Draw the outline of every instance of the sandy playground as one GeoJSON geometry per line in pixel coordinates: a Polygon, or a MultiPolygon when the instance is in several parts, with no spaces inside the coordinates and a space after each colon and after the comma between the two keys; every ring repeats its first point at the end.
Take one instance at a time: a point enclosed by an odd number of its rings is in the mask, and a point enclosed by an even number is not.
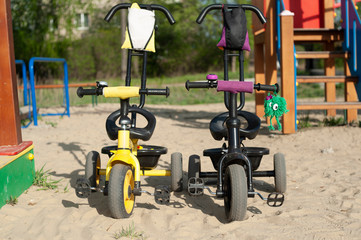
{"type": "MultiPolygon", "coordinates": [[[[318,127],[305,129],[291,135],[282,135],[277,132],[270,133],[263,118],[262,130],[256,139],[244,141],[246,146],[261,146],[270,148],[270,155],[263,157],[260,169],[267,170],[273,169],[273,154],[283,152],[286,158],[288,187],[284,205],[279,208],[271,208],[259,198],[248,199],[247,219],[242,222],[226,223],[222,199],[216,199],[207,194],[198,198],[190,197],[186,191],[171,195],[171,205],[166,206],[156,204],[153,197],[144,194],[136,199],[136,206],[130,219],[111,219],[106,196],[96,192],[88,199],[77,198],[73,188],[77,179],[84,174],[85,155],[92,150],[100,151],[101,147],[114,144],[107,136],[104,125],[106,117],[117,108],[118,104],[101,104],[95,107],[71,107],[71,118],[43,117],[38,127],[31,126],[22,130],[23,140],[34,141],[35,165],[38,170],[45,164],[45,169],[50,171],[52,179],[62,179],[57,190],[39,191],[37,187],[32,187],[18,198],[16,206],[6,205],[0,209],[0,239],[113,239],[116,233],[134,224],[136,233],[142,233],[143,239],[242,239],[246,240],[269,239],[361,239],[361,128],[348,126],[322,128],[318,127]]],[[[223,143],[213,140],[208,129],[209,120],[225,109],[223,104],[180,106],[147,106],[157,117],[157,127],[149,144],[164,146],[168,147],[168,153],[162,156],[158,168],[169,168],[171,153],[179,151],[183,154],[184,177],[187,175],[188,157],[193,154],[202,155],[203,149],[218,147],[223,143]]],[[[170,184],[170,177],[142,177],[143,188],[151,192],[157,184],[170,184]]],[[[266,195],[273,190],[273,178],[259,178],[256,182],[256,190],[266,195]]],[[[210,159],[202,157],[202,170],[213,170],[210,159]]],[[[246,109],[254,112],[254,104],[246,103],[246,109]]],[[[102,167],[108,158],[102,154],[102,167]]]]}

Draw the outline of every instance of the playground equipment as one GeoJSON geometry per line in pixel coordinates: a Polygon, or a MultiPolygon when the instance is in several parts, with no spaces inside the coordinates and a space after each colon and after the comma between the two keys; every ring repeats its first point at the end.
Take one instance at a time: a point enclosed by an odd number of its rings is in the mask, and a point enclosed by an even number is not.
{"type": "Polygon", "coordinates": [[[23,86],[23,98],[24,106],[28,105],[29,101],[30,92],[30,88],[28,86],[29,83],[27,79],[27,74],[26,65],[25,61],[21,60],[15,60],[15,64],[21,64],[22,68],[22,72],[23,86]]]}
{"type": "MultiPolygon", "coordinates": [[[[169,203],[170,197],[170,190],[168,186],[156,186],[154,194],[141,189],[140,176],[171,176],[171,190],[176,191],[182,191],[182,155],[174,152],[171,156],[171,170],[155,170],[160,156],[167,153],[167,148],[159,146],[139,144],[138,140],[148,141],[151,137],[155,128],[156,120],[153,114],[143,109],[145,102],[145,95],[169,95],[169,89],[152,89],[146,88],[146,80],[147,52],[139,49],[134,50],[132,45],[128,52],[128,64],[126,80],[126,86],[110,87],[104,82],[98,82],[96,89],[88,89],[78,88],[77,95],[82,98],[85,95],[102,95],[107,98],[120,98],[120,109],[110,114],[106,122],[106,128],[108,135],[111,140],[118,140],[118,144],[114,146],[107,146],[102,148],[101,153],[108,155],[109,159],[106,167],[101,169],[100,162],[100,156],[98,152],[94,151],[89,152],[86,159],[85,174],[85,178],[78,179],[76,185],[76,193],[78,197],[88,197],[92,191],[102,191],[104,195],[108,195],[110,212],[114,218],[125,218],[130,216],[133,210],[136,196],[146,193],[154,196],[157,203],[162,204],[169,203]],[[141,87],[131,86],[131,61],[133,56],[141,56],[143,59],[143,68],[141,82],[141,87]],[[147,125],[143,128],[137,127],[137,114],[142,116],[147,120],[147,125]],[[135,97],[140,97],[139,105],[130,106],[129,99],[135,97]],[[105,185],[100,184],[101,176],[105,176],[105,185]]],[[[162,6],[158,5],[139,5],[133,5],[126,3],[115,5],[104,18],[108,22],[118,10],[132,7],[128,10],[134,14],[134,9],[143,10],[145,15],[154,14],[152,10],[158,10],[164,13],[171,25],[175,23],[174,19],[170,12],[162,6]]],[[[131,41],[137,41],[136,36],[132,35],[131,41]]],[[[154,24],[149,34],[155,36],[151,33],[154,29],[154,24]]],[[[130,33],[135,29],[130,28],[130,33]]]]}
{"type": "Polygon", "coordinates": [[[31,185],[34,175],[34,163],[33,146],[32,142],[23,142],[21,132],[19,116],[19,107],[17,89],[17,81],[16,76],[14,51],[12,37],[10,1],[0,0],[0,30],[0,54],[2,58],[0,64],[0,117],[1,121],[0,128],[0,207],[4,205],[11,198],[15,199],[31,185]]]}
{"type": "Polygon", "coordinates": [[[52,58],[36,57],[32,57],[29,62],[29,73],[30,77],[31,93],[32,110],[33,116],[34,126],[38,126],[38,122],[37,115],[38,115],[37,110],[36,95],[35,90],[34,67],[34,63],[37,62],[62,62],[63,64],[64,73],[63,84],[64,93],[63,98],[63,104],[65,107],[65,111],[62,113],[45,113],[41,115],[43,116],[54,115],[58,115],[62,116],[66,115],[70,118],[70,110],[68,82],[68,68],[66,60],[62,58],[52,58]]]}
{"type": "MultiPolygon", "coordinates": [[[[225,29],[224,28],[221,40],[225,33],[226,45],[224,49],[224,81],[219,81],[217,75],[207,75],[207,81],[199,82],[191,82],[187,81],[186,86],[188,90],[192,88],[217,88],[217,91],[223,91],[225,105],[228,111],[217,116],[212,119],[209,126],[213,139],[220,141],[224,139],[228,141],[220,148],[205,149],[202,154],[210,158],[216,172],[202,172],[200,157],[194,154],[189,158],[188,173],[188,191],[190,195],[195,196],[203,195],[205,189],[218,198],[224,198],[225,212],[228,221],[240,221],[244,219],[247,211],[247,198],[258,195],[261,199],[266,200],[269,206],[277,207],[282,205],[284,200],[283,194],[286,190],[286,169],[284,156],[280,153],[274,154],[274,171],[257,171],[263,156],[269,154],[269,149],[258,147],[245,147],[243,141],[247,139],[254,139],[259,132],[261,121],[255,114],[242,110],[245,103],[245,92],[252,93],[253,89],[260,90],[278,92],[279,88],[277,84],[273,85],[256,84],[244,81],[243,62],[243,49],[247,48],[247,29],[239,36],[231,30],[238,30],[247,25],[240,25],[245,18],[244,10],[250,10],[254,12],[262,23],[267,22],[259,9],[251,5],[227,4],[228,5],[214,4],[204,8],[197,19],[197,23],[201,24],[208,12],[222,9],[223,13],[225,29]],[[274,177],[276,193],[270,193],[267,199],[254,190],[253,177],[274,177]],[[235,55],[239,56],[239,63],[240,77],[239,81],[228,81],[228,58],[235,55]],[[217,179],[217,191],[213,193],[206,183],[210,179],[217,179]],[[237,40],[245,36],[245,41],[236,47],[229,35],[237,36],[237,40]],[[241,100],[237,106],[238,93],[241,100]],[[231,53],[230,50],[234,50],[238,53],[231,53]],[[227,37],[227,31],[231,32],[227,37]]],[[[276,110],[277,104],[269,106],[276,110]]]]}
{"type": "Polygon", "coordinates": [[[10,199],[14,199],[27,189],[33,184],[33,180],[35,176],[34,163],[34,159],[33,144],[31,141],[23,142],[17,146],[0,146],[0,208],[10,199]]]}
{"type": "MultiPolygon", "coordinates": [[[[255,40],[255,81],[261,83],[273,84],[277,82],[277,68],[276,63],[278,58],[280,62],[281,78],[281,94],[287,101],[290,112],[283,117],[283,133],[294,133],[297,129],[297,110],[327,110],[328,116],[335,116],[337,109],[345,110],[347,122],[357,121],[357,109],[361,109],[360,94],[361,58],[361,50],[356,47],[357,40],[360,36],[361,28],[360,19],[356,12],[355,5],[351,0],[341,0],[341,12],[342,30],[334,29],[334,8],[339,7],[329,0],[312,2],[302,1],[265,0],[252,2],[266,14],[269,23],[266,28],[253,21],[255,40]],[[297,86],[303,83],[325,83],[325,102],[300,102],[297,98],[297,86]],[[324,76],[301,76],[297,74],[296,63],[298,59],[324,59],[324,76]],[[323,52],[295,51],[295,44],[306,44],[320,43],[325,47],[323,52]],[[336,83],[343,83],[345,90],[344,102],[336,101],[336,83]],[[336,75],[335,66],[335,58],[344,59],[344,76],[336,75]],[[343,51],[335,51],[336,42],[343,42],[343,51]],[[282,10],[289,10],[295,13],[284,12],[282,10]]],[[[263,100],[265,95],[261,93],[256,93],[256,112],[258,116],[263,116],[263,100]]]]}

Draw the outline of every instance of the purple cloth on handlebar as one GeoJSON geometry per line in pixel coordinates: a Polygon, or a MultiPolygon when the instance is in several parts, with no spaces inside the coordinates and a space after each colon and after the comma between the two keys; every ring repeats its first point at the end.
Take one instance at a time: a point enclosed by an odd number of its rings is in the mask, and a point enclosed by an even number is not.
{"type": "Polygon", "coordinates": [[[234,93],[238,93],[242,92],[253,93],[253,90],[254,86],[253,82],[237,81],[218,81],[217,86],[217,91],[224,91],[234,93]]]}

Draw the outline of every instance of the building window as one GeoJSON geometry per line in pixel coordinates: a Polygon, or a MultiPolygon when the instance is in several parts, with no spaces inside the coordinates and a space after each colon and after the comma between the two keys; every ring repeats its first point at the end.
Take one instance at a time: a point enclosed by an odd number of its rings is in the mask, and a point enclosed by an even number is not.
{"type": "Polygon", "coordinates": [[[85,30],[89,28],[89,17],[88,13],[79,13],[81,14],[77,14],[77,18],[76,23],[77,28],[81,30],[85,30]]]}

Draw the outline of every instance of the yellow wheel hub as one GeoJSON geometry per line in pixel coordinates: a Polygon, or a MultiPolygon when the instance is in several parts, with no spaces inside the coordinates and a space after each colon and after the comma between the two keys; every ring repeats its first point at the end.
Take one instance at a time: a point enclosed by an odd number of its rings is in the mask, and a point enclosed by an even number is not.
{"type": "Polygon", "coordinates": [[[131,213],[134,205],[134,202],[135,198],[133,193],[132,192],[134,188],[134,181],[133,174],[131,170],[128,170],[125,176],[123,189],[124,195],[124,204],[126,212],[129,214],[131,213]]]}

